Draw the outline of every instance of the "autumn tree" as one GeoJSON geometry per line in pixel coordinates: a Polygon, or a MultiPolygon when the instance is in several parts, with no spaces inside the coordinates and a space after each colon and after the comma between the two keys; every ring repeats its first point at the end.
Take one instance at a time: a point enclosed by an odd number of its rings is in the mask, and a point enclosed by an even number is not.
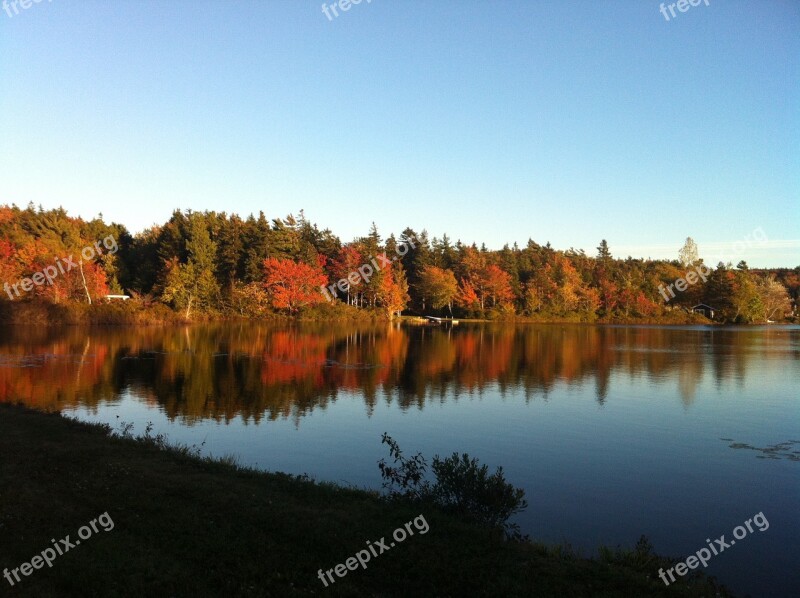
{"type": "Polygon", "coordinates": [[[475,311],[481,308],[480,300],[471,282],[466,279],[462,279],[459,284],[457,293],[455,297],[456,304],[468,311],[475,311]]]}
{"type": "Polygon", "coordinates": [[[247,283],[235,282],[230,294],[231,305],[238,315],[245,317],[260,317],[264,315],[269,311],[270,305],[269,297],[264,287],[263,283],[247,283]]]}
{"type": "MultiPolygon", "coordinates": [[[[17,260],[16,249],[12,243],[4,240],[0,240],[0,283],[6,283],[10,285],[14,284],[20,279],[22,270],[17,260]]],[[[0,294],[0,299],[8,298],[12,300],[16,296],[8,297],[6,293],[0,294]]]]}
{"type": "Polygon", "coordinates": [[[395,268],[385,267],[383,272],[378,293],[378,300],[387,312],[390,318],[394,317],[395,315],[399,316],[406,307],[410,298],[408,293],[409,287],[404,273],[401,266],[395,268]]]}
{"type": "Polygon", "coordinates": [[[764,311],[763,315],[763,319],[767,321],[782,320],[786,314],[791,313],[791,304],[787,290],[781,283],[776,281],[773,276],[760,281],[757,286],[762,306],[764,311]]]}
{"type": "Polygon", "coordinates": [[[86,294],[89,303],[103,297],[109,293],[107,278],[105,271],[97,262],[90,261],[85,264],[79,262],[79,272],[82,284],[86,294]]]}
{"type": "Polygon", "coordinates": [[[193,298],[192,293],[192,288],[193,282],[191,270],[180,263],[179,258],[176,256],[165,261],[163,268],[163,276],[164,280],[161,295],[161,300],[173,306],[173,308],[181,310],[186,309],[186,317],[189,317],[193,298]]]}
{"type": "Polygon", "coordinates": [[[537,268],[526,283],[524,299],[524,307],[527,314],[532,315],[539,313],[547,313],[553,305],[556,292],[558,287],[553,277],[553,269],[551,265],[546,263],[543,267],[537,268]]]}
{"type": "Polygon", "coordinates": [[[263,285],[274,308],[287,310],[292,313],[298,312],[300,308],[310,305],[324,302],[325,298],[321,291],[325,284],[327,279],[319,266],[314,267],[304,263],[288,259],[274,258],[269,258],[264,261],[265,280],[263,285]]]}
{"type": "Polygon", "coordinates": [[[716,269],[708,275],[708,281],[704,288],[704,302],[716,309],[720,319],[730,322],[748,323],[758,320],[763,316],[764,310],[758,288],[753,278],[752,273],[748,271],[730,270],[720,263],[716,269]]]}
{"type": "Polygon", "coordinates": [[[458,284],[452,271],[443,269],[432,265],[427,265],[422,268],[417,285],[417,290],[421,297],[424,305],[427,298],[430,306],[434,309],[440,309],[447,306],[452,318],[452,303],[458,291],[458,284]]]}
{"type": "Polygon", "coordinates": [[[509,304],[513,301],[514,297],[511,284],[511,276],[499,267],[493,264],[486,267],[480,275],[482,295],[481,298],[482,308],[486,298],[491,299],[493,306],[509,304]]]}
{"type": "Polygon", "coordinates": [[[557,314],[562,316],[577,310],[580,302],[580,294],[582,282],[578,273],[568,258],[562,255],[558,255],[556,259],[556,266],[554,270],[554,278],[557,285],[553,303],[557,314]]]}
{"type": "MultiPolygon", "coordinates": [[[[336,284],[341,280],[347,281],[350,273],[357,272],[358,268],[364,263],[365,258],[354,243],[349,243],[341,247],[331,265],[330,268],[332,275],[331,283],[336,284]]],[[[337,294],[344,292],[346,295],[346,302],[349,304],[354,301],[361,290],[347,282],[345,286],[345,291],[338,289],[336,290],[337,294]]]]}

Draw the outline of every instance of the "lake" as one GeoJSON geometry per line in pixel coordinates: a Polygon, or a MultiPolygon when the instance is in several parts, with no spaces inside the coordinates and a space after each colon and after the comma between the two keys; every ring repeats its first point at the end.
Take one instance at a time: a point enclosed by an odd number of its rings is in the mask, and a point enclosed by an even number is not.
{"type": "Polygon", "coordinates": [[[530,537],[549,543],[567,543],[584,554],[593,554],[599,544],[632,546],[643,533],[660,553],[685,558],[724,534],[730,543],[734,529],[760,512],[769,523],[767,531],[753,531],[710,560],[708,570],[740,595],[800,596],[800,326],[738,327],[694,327],[465,324],[453,327],[230,323],[170,328],[37,329],[21,327],[0,329],[0,401],[16,402],[119,428],[126,421],[140,434],[151,421],[154,433],[166,433],[170,441],[199,446],[204,454],[236,456],[240,464],[377,489],[381,484],[377,461],[389,453],[380,441],[383,431],[395,438],[407,455],[418,451],[429,457],[464,451],[493,467],[502,464],[507,480],[525,489],[530,507],[515,520],[530,537]]]}

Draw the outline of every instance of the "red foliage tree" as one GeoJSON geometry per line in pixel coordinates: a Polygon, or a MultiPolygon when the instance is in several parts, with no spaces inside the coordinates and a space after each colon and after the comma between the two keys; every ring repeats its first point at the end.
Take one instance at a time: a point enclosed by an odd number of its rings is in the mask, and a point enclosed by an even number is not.
{"type": "MultiPolygon", "coordinates": [[[[361,265],[367,262],[366,257],[352,244],[342,246],[336,257],[332,262],[331,269],[334,278],[331,282],[336,283],[338,280],[347,279],[350,273],[358,270],[361,265]]],[[[346,292],[347,302],[350,303],[351,296],[357,295],[359,291],[357,286],[353,288],[348,287],[346,292]]],[[[337,294],[341,292],[337,290],[337,294]]]]}
{"type": "Polygon", "coordinates": [[[464,309],[472,310],[480,307],[480,300],[472,284],[467,279],[462,279],[459,285],[458,293],[455,298],[456,303],[464,309]]]}
{"type": "Polygon", "coordinates": [[[659,312],[659,306],[651,300],[647,298],[643,292],[639,290],[636,295],[634,306],[635,310],[639,315],[649,317],[657,315],[659,312]]]}
{"type": "Polygon", "coordinates": [[[84,295],[87,289],[93,302],[106,296],[109,292],[106,273],[98,263],[92,262],[83,265],[83,276],[85,279],[84,295]]]}
{"type": "Polygon", "coordinates": [[[600,288],[600,303],[605,313],[610,314],[615,310],[619,302],[619,290],[617,285],[612,281],[608,279],[602,279],[599,286],[600,288]]]}
{"type": "Polygon", "coordinates": [[[264,261],[265,273],[265,280],[264,284],[273,307],[277,309],[286,309],[294,313],[304,306],[324,302],[325,298],[320,289],[327,281],[326,277],[319,266],[315,267],[288,259],[269,258],[264,261]]]}
{"type": "Polygon", "coordinates": [[[480,298],[483,305],[487,297],[492,299],[492,305],[505,304],[512,302],[514,298],[514,294],[511,285],[511,276],[497,265],[489,265],[482,274],[483,286],[484,295],[480,298]]]}

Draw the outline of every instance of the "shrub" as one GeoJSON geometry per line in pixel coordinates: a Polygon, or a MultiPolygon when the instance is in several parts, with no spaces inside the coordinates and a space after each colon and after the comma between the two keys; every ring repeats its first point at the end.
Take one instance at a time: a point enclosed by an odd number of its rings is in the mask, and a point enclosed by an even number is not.
{"type": "Polygon", "coordinates": [[[384,432],[381,443],[389,445],[390,456],[396,466],[389,466],[383,458],[377,463],[384,481],[382,485],[392,499],[400,499],[421,500],[430,496],[430,484],[424,480],[427,464],[425,458],[419,453],[409,459],[404,458],[397,442],[384,432]]]}
{"type": "Polygon", "coordinates": [[[505,480],[502,467],[498,467],[494,474],[489,474],[488,465],[480,465],[477,459],[470,459],[468,454],[459,455],[454,453],[449,458],[441,459],[437,456],[433,459],[432,469],[436,478],[436,482],[432,489],[434,500],[439,504],[460,514],[471,516],[483,523],[492,527],[509,527],[507,521],[513,515],[527,508],[524,489],[516,488],[505,480]]]}
{"type": "Polygon", "coordinates": [[[458,453],[443,459],[436,455],[433,460],[431,468],[435,478],[433,484],[426,479],[427,462],[420,452],[409,458],[404,457],[398,443],[384,432],[381,442],[389,446],[391,465],[382,458],[378,463],[384,486],[391,500],[429,501],[446,510],[471,519],[490,527],[503,529],[508,536],[520,538],[518,526],[508,523],[509,518],[527,508],[524,490],[506,482],[501,466],[490,476],[488,466],[479,464],[478,460],[465,453],[459,457],[458,453]]]}

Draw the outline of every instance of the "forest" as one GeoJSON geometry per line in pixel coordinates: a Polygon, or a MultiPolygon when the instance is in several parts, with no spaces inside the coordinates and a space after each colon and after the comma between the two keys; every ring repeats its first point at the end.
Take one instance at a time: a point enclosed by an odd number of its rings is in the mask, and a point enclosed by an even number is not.
{"type": "MultiPolygon", "coordinates": [[[[168,221],[132,235],[122,224],[105,224],[102,215],[90,220],[68,215],[65,210],[0,205],[0,306],[17,303],[100,309],[108,303],[107,295],[129,295],[120,310],[141,314],[169,313],[182,320],[236,317],[261,318],[390,318],[400,315],[435,315],[466,319],[524,319],[559,322],[706,322],[706,317],[691,311],[699,303],[713,308],[715,321],[737,323],[795,321],[800,285],[800,268],[751,269],[744,261],[703,265],[690,238],[672,261],[613,256],[607,241],[600,240],[594,256],[573,248],[561,250],[529,240],[523,248],[516,244],[497,250],[452,241],[448,234],[430,238],[426,230],[409,228],[383,238],[374,224],[366,235],[348,242],[308,221],[304,213],[269,220],[263,212],[243,218],[235,214],[175,210],[168,221]],[[686,275],[689,268],[709,272],[703,279],[667,296],[663,289],[686,275]]],[[[19,312],[0,309],[7,319],[20,319],[19,312]]]]}

